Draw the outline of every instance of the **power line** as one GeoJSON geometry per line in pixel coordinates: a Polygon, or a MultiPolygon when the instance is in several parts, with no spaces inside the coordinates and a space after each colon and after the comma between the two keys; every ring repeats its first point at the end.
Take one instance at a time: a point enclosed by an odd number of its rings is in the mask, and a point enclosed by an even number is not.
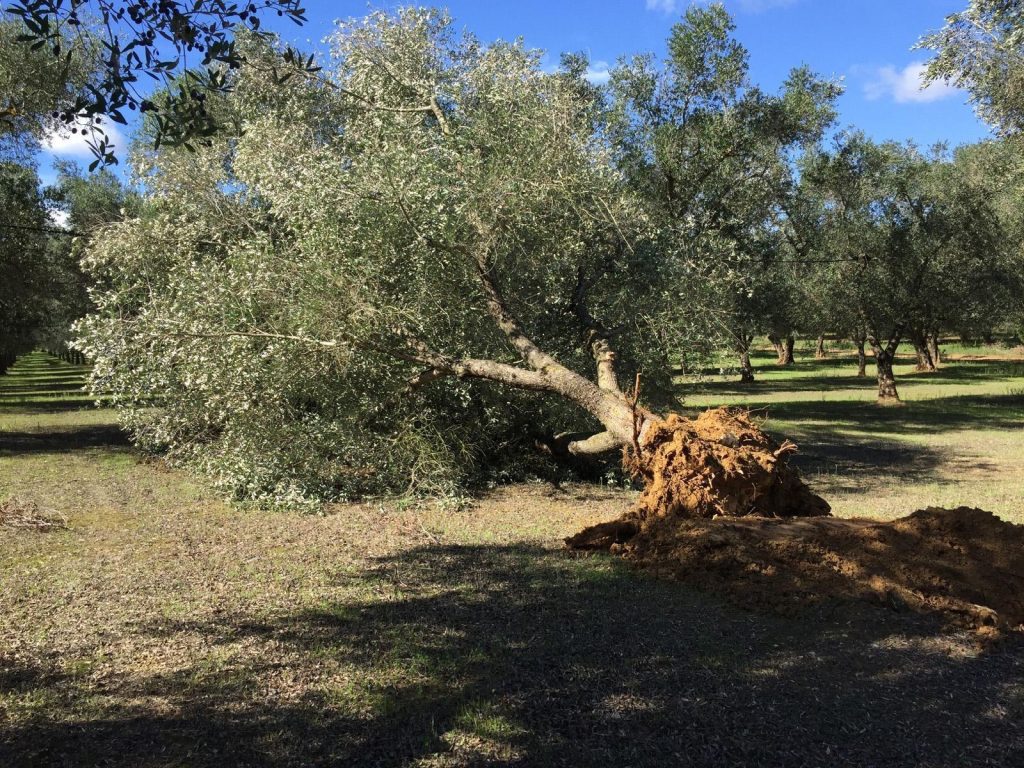
{"type": "Polygon", "coordinates": [[[22,225],[6,223],[0,223],[0,228],[13,229],[36,232],[45,233],[60,234],[68,236],[80,236],[79,232],[58,227],[36,226],[22,225]]]}

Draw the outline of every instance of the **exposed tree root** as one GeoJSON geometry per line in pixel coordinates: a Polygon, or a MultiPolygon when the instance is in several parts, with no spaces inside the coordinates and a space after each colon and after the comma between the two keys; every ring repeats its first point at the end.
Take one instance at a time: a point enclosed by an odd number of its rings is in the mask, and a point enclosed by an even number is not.
{"type": "Polygon", "coordinates": [[[645,488],[634,513],[641,523],[652,517],[701,517],[754,515],[776,517],[820,516],[829,514],[830,506],[806,486],[795,469],[788,465],[788,458],[797,448],[787,441],[778,446],[754,424],[745,412],[720,408],[704,412],[695,420],[673,415],[646,430],[639,452],[633,449],[626,457],[626,468],[645,482],[645,488]]]}
{"type": "Polygon", "coordinates": [[[787,608],[828,599],[869,599],[897,609],[939,613],[961,626],[1018,628],[1024,621],[1024,527],[1003,522],[990,513],[971,509],[927,509],[893,522],[832,519],[827,502],[812,492],[786,460],[796,449],[790,442],[776,445],[743,413],[716,408],[692,420],[673,415],[648,427],[638,449],[627,450],[625,466],[646,484],[635,508],[620,519],[593,526],[565,540],[569,548],[615,552],[656,573],[714,589],[743,604],[787,608]]]}

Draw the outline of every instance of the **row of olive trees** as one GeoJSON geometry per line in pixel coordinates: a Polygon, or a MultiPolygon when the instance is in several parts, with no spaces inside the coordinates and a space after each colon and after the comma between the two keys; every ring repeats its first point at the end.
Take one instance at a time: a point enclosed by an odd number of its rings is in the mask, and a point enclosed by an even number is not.
{"type": "Polygon", "coordinates": [[[90,232],[130,211],[133,197],[108,171],[86,176],[73,163],[57,162],[57,180],[52,186],[42,190],[34,159],[44,138],[62,122],[53,116],[67,111],[99,78],[99,63],[87,57],[90,49],[73,51],[56,61],[49,51],[34,50],[18,41],[24,30],[14,18],[0,18],[0,373],[21,353],[38,346],[69,353],[70,325],[88,311],[87,280],[77,262],[90,232]],[[54,220],[55,214],[61,214],[61,225],[54,220]]]}
{"type": "Polygon", "coordinates": [[[853,340],[859,351],[859,374],[865,374],[867,345],[875,354],[880,400],[898,399],[892,365],[901,342],[913,344],[922,370],[935,370],[940,331],[975,337],[1020,314],[1021,270],[1018,201],[1008,164],[1014,163],[1014,148],[997,141],[961,148],[951,155],[939,148],[927,155],[913,146],[872,142],[859,133],[843,133],[829,147],[807,152],[800,160],[800,183],[788,200],[784,247],[761,263],[756,290],[736,297],[734,316],[742,369],[750,367],[745,354],[754,333],[767,333],[777,346],[789,339],[789,355],[780,350],[780,363],[790,363],[793,332],[816,335],[828,332],[853,340]]]}

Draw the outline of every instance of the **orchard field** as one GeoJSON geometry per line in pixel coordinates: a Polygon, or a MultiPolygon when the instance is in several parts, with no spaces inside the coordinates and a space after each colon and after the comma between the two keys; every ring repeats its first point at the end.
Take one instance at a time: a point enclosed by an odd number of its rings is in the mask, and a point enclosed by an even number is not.
{"type": "MultiPolygon", "coordinates": [[[[1024,666],[1017,636],[992,644],[929,617],[861,603],[827,603],[787,613],[738,607],[720,596],[649,576],[608,555],[570,556],[561,539],[588,524],[616,518],[633,503],[633,492],[598,485],[537,483],[500,487],[462,508],[388,500],[329,506],[323,516],[233,507],[191,476],[131,449],[109,409],[84,407],[66,394],[81,370],[38,353],[22,359],[0,383],[0,497],[34,503],[33,516],[54,526],[0,524],[0,763],[7,765],[217,766],[358,765],[661,765],[679,760],[700,764],[799,765],[1012,765],[1024,752],[1024,666]]],[[[758,383],[743,392],[717,375],[679,385],[687,406],[743,401],[765,415],[767,428],[798,436],[805,477],[842,515],[901,516],[927,504],[984,506],[1011,521],[1024,521],[1018,490],[1024,479],[1024,454],[1019,449],[1024,363],[1017,350],[954,350],[938,375],[901,370],[906,406],[882,409],[839,349],[823,362],[800,353],[794,371],[777,370],[766,354],[756,357],[758,383]]]]}
{"type": "Polygon", "coordinates": [[[701,766],[901,768],[1024,766],[1024,0],[859,0],[855,3],[754,0],[452,4],[455,8],[268,0],[13,0],[0,11],[0,768],[371,766],[701,766]]]}

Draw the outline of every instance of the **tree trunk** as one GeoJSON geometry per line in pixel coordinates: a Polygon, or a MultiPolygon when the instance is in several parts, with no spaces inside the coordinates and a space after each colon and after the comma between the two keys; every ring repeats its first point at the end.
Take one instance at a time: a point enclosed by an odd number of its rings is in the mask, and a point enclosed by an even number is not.
{"type": "Polygon", "coordinates": [[[824,335],[819,335],[817,339],[815,353],[815,359],[821,360],[827,357],[824,344],[824,335]]]}
{"type": "Polygon", "coordinates": [[[794,365],[795,363],[794,353],[795,339],[792,335],[787,335],[784,344],[784,358],[782,364],[787,366],[794,365]]]}
{"type": "Polygon", "coordinates": [[[857,375],[859,377],[866,377],[866,357],[865,346],[866,340],[862,337],[855,340],[857,351],[858,368],[857,375]]]}
{"type": "Polygon", "coordinates": [[[741,376],[740,383],[751,383],[755,381],[754,373],[749,354],[750,347],[753,341],[753,336],[744,335],[739,336],[736,343],[736,348],[739,358],[739,368],[741,376]]]}
{"type": "Polygon", "coordinates": [[[748,350],[744,350],[739,353],[739,363],[741,378],[741,383],[751,383],[755,381],[753,369],[750,359],[748,350]]]}
{"type": "Polygon", "coordinates": [[[922,332],[918,331],[911,332],[911,340],[914,347],[917,360],[915,368],[920,372],[933,372],[937,370],[931,355],[926,335],[922,332]]]}
{"type": "Polygon", "coordinates": [[[876,361],[878,386],[878,400],[880,404],[896,403],[900,402],[893,371],[893,363],[898,342],[898,338],[894,344],[891,340],[887,347],[883,348],[878,341],[872,340],[872,346],[876,361]]]}
{"type": "Polygon", "coordinates": [[[781,338],[777,335],[773,334],[769,334],[768,339],[772,346],[777,356],[776,364],[781,366],[786,364],[786,348],[781,338]]]}
{"type": "Polygon", "coordinates": [[[937,370],[941,363],[941,353],[939,345],[938,334],[934,333],[927,336],[927,346],[933,365],[937,370]]]}

